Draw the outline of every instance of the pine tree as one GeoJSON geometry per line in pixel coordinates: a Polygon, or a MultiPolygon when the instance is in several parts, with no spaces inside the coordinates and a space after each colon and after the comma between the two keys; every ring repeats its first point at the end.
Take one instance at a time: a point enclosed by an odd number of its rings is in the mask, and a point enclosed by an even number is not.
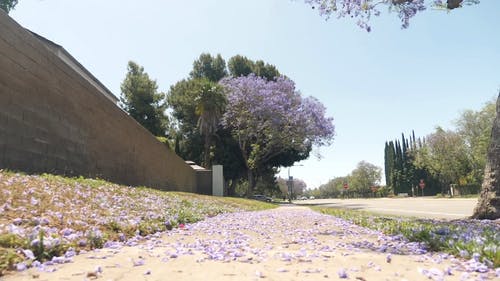
{"type": "Polygon", "coordinates": [[[155,81],[150,79],[144,68],[131,61],[128,64],[128,71],[124,80],[121,85],[121,90],[122,94],[121,101],[122,108],[127,112],[139,123],[148,130],[155,136],[165,136],[168,125],[168,119],[164,112],[166,108],[166,105],[164,101],[165,95],[157,91],[158,87],[155,81]]]}

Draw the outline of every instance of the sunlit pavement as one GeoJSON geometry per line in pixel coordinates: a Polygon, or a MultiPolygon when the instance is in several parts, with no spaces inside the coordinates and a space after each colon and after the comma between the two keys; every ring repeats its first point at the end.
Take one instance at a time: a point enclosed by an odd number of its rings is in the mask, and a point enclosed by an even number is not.
{"type": "Polygon", "coordinates": [[[318,199],[312,200],[294,201],[295,204],[306,205],[314,205],[323,207],[342,208],[368,211],[376,213],[407,216],[423,218],[457,219],[470,217],[477,202],[477,198],[470,199],[448,198],[437,199],[428,197],[426,198],[410,198],[386,198],[364,199],[318,199]]]}

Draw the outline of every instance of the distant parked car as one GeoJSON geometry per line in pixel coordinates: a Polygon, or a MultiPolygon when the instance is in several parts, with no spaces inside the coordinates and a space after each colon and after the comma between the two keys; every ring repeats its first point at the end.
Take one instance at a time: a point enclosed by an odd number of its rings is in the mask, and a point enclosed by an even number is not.
{"type": "Polygon", "coordinates": [[[261,201],[270,202],[272,202],[272,198],[262,195],[253,195],[253,199],[261,201]]]}
{"type": "Polygon", "coordinates": [[[316,198],[314,196],[310,196],[309,199],[312,200],[316,198]]]}
{"type": "Polygon", "coordinates": [[[308,198],[306,196],[302,196],[297,199],[299,200],[307,200],[308,198]]]}

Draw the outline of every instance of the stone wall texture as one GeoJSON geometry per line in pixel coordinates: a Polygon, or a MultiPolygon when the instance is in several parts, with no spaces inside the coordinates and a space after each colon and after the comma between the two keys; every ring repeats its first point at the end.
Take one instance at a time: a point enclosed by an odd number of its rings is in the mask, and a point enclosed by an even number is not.
{"type": "Polygon", "coordinates": [[[0,169],[18,170],[30,173],[39,173],[44,172],[74,176],[78,175],[101,178],[115,182],[134,186],[141,185],[167,190],[196,192],[196,172],[180,158],[106,97],[95,87],[64,62],[45,44],[0,10],[0,169]]]}

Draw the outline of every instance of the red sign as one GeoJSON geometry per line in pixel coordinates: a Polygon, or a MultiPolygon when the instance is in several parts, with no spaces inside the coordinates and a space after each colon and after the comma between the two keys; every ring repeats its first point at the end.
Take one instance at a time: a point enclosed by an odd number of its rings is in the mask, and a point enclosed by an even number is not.
{"type": "Polygon", "coordinates": [[[343,186],[344,189],[348,189],[348,184],[346,183],[344,183],[343,186]]]}
{"type": "Polygon", "coordinates": [[[420,179],[419,186],[422,190],[423,189],[425,188],[425,183],[423,179],[420,179]]]}

